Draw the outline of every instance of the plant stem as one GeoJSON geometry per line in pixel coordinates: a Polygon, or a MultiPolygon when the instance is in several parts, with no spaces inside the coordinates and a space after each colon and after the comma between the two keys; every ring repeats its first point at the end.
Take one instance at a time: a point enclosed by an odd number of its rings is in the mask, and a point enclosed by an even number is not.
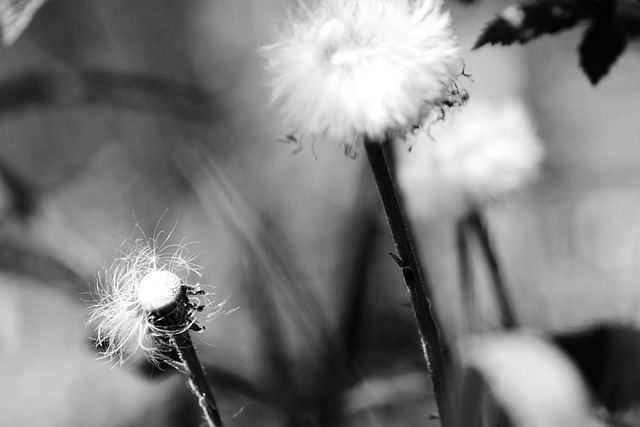
{"type": "Polygon", "coordinates": [[[169,346],[167,353],[175,350],[177,357],[167,354],[167,361],[186,376],[189,388],[196,397],[206,419],[208,427],[222,427],[223,425],[215,400],[211,385],[207,379],[202,365],[199,359],[189,331],[185,325],[191,325],[191,329],[198,330],[203,329],[193,322],[192,314],[189,313],[189,307],[193,307],[189,300],[185,289],[177,305],[170,307],[163,312],[156,313],[156,324],[168,332],[164,338],[169,346]]]}
{"type": "Polygon", "coordinates": [[[417,322],[424,356],[426,360],[433,386],[441,422],[444,427],[451,427],[455,425],[454,415],[452,377],[450,372],[447,358],[448,352],[439,332],[439,323],[433,313],[431,305],[429,287],[424,273],[416,256],[415,245],[402,210],[395,183],[385,151],[390,146],[390,139],[386,137],[384,141],[374,141],[366,139],[364,143],[370,166],[373,173],[387,218],[398,255],[393,257],[401,268],[417,322]]]}
{"type": "Polygon", "coordinates": [[[474,333],[477,329],[476,325],[478,318],[475,301],[474,282],[472,261],[469,252],[468,227],[465,220],[459,220],[456,225],[456,244],[458,255],[458,261],[460,273],[460,278],[462,297],[466,314],[467,328],[469,333],[474,333]]]}
{"type": "Polygon", "coordinates": [[[479,211],[475,210],[468,216],[467,221],[470,228],[476,235],[482,251],[486,260],[493,284],[502,326],[506,329],[514,329],[519,327],[519,322],[512,302],[507,287],[493,244],[490,237],[486,221],[481,215],[479,211]]]}
{"type": "Polygon", "coordinates": [[[188,379],[188,384],[192,392],[197,396],[199,404],[206,418],[209,427],[222,427],[223,425],[211,387],[206,377],[190,335],[189,330],[172,336],[170,341],[176,349],[182,362],[184,372],[188,379]]]}

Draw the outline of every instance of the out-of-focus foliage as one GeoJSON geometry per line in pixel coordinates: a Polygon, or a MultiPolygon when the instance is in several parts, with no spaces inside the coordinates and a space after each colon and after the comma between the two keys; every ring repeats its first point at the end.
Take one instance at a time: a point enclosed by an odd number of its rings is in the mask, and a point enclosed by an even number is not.
{"type": "Polygon", "coordinates": [[[553,337],[553,341],[571,358],[580,370],[591,389],[595,398],[599,404],[605,407],[610,414],[621,414],[638,407],[640,403],[640,331],[627,325],[605,324],[599,324],[583,329],[558,333],[553,337]]]}
{"type": "Polygon", "coordinates": [[[5,44],[9,45],[13,44],[30,23],[34,15],[46,0],[0,0],[0,24],[3,40],[5,44]]]}
{"type": "Polygon", "coordinates": [[[588,392],[578,371],[567,356],[541,336],[519,332],[515,333],[487,334],[468,338],[462,343],[460,350],[464,371],[464,375],[460,414],[460,425],[467,427],[483,427],[500,426],[521,427],[531,425],[551,427],[580,427],[593,424],[588,392]]]}
{"type": "Polygon", "coordinates": [[[579,47],[580,66],[594,85],[607,75],[611,67],[626,48],[629,40],[640,35],[640,4],[633,0],[540,0],[540,1],[511,5],[504,9],[495,19],[488,23],[478,38],[474,47],[478,48],[486,44],[495,44],[510,45],[517,42],[523,44],[544,34],[552,34],[569,29],[580,23],[586,23],[587,27],[579,47]]]}

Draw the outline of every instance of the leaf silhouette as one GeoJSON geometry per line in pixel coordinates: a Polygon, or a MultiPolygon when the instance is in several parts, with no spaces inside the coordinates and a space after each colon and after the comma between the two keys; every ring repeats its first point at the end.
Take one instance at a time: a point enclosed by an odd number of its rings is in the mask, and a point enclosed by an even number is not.
{"type": "Polygon", "coordinates": [[[517,42],[522,44],[544,34],[552,34],[570,28],[587,15],[591,9],[587,7],[585,3],[562,1],[542,1],[537,3],[522,5],[511,5],[504,9],[493,21],[489,22],[481,33],[474,46],[474,50],[486,44],[496,45],[494,44],[509,45],[517,42]]]}
{"type": "Polygon", "coordinates": [[[609,71],[611,67],[626,48],[627,44],[627,37],[618,24],[612,20],[600,20],[594,22],[586,31],[583,39],[579,47],[580,61],[580,66],[583,70],[592,84],[596,85],[609,71]]]}

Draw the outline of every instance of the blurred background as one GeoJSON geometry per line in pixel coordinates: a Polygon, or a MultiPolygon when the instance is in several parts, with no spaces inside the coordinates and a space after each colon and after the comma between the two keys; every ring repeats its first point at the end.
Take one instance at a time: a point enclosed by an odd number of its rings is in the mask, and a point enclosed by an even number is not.
{"type": "MultiPolygon", "coordinates": [[[[87,325],[87,306],[98,273],[111,263],[121,242],[135,235],[136,224],[148,235],[175,228],[173,239],[190,241],[206,284],[215,286],[215,298],[238,310],[214,320],[195,338],[228,426],[375,426],[438,425],[427,417],[436,411],[402,277],[388,254],[393,249],[364,157],[348,158],[338,147],[285,141],[289,130],[279,124],[262,85],[258,47],[271,42],[273,24],[288,2],[273,0],[53,0],[45,3],[20,39],[12,47],[0,47],[0,397],[0,426],[198,426],[203,420],[180,375],[153,373],[142,360],[116,368],[97,359],[92,343],[95,325],[87,325]]],[[[526,328],[554,332],[612,320],[633,325],[640,321],[640,265],[639,130],[640,88],[632,83],[640,71],[640,59],[631,48],[598,86],[592,87],[577,66],[578,29],[535,41],[524,47],[470,49],[483,26],[508,3],[486,0],[470,7],[449,2],[471,80],[460,81],[470,94],[495,100],[522,99],[531,110],[548,153],[541,179],[532,189],[486,211],[518,313],[526,328]]],[[[467,333],[456,271],[454,228],[446,222],[420,227],[419,243],[433,279],[436,305],[451,344],[467,333]]],[[[496,310],[486,280],[479,280],[480,332],[497,329],[496,310]]]]}

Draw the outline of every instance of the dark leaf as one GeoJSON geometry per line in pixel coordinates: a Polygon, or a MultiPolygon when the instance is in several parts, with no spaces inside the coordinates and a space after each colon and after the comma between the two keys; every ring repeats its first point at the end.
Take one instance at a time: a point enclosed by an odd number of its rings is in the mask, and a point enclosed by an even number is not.
{"type": "Polygon", "coordinates": [[[559,334],[553,337],[556,344],[574,361],[596,399],[603,404],[612,415],[625,411],[640,404],[640,331],[629,326],[603,324],[591,327],[587,329],[574,332],[559,334]]]}
{"type": "Polygon", "coordinates": [[[593,85],[597,84],[609,71],[611,67],[626,48],[627,44],[627,37],[618,24],[611,20],[600,20],[594,22],[586,31],[579,48],[580,60],[580,66],[586,74],[593,85]]]}
{"type": "Polygon", "coordinates": [[[474,45],[474,50],[486,44],[510,45],[517,42],[522,44],[544,34],[552,34],[572,27],[580,20],[591,14],[593,9],[588,2],[552,1],[541,1],[536,3],[521,5],[512,5],[506,8],[492,21],[486,26],[474,45]]]}

